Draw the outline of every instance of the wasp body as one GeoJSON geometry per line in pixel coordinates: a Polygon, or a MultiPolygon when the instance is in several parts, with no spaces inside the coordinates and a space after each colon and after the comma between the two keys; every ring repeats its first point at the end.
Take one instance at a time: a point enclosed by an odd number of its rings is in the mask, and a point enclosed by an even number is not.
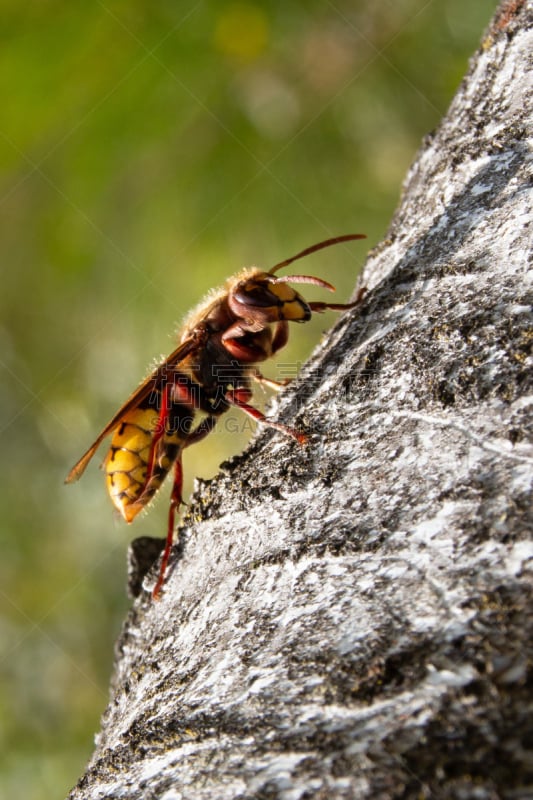
{"type": "Polygon", "coordinates": [[[276,385],[263,377],[254,365],[274,356],[288,342],[289,322],[307,322],[313,313],[331,309],[340,311],[354,307],[361,300],[362,290],[354,302],[345,304],[306,301],[289,283],[311,283],[330,290],[335,288],[324,280],[307,275],[275,276],[279,269],[308,254],[336,243],[365,237],[361,235],[346,235],[319,243],[278,264],[267,273],[254,267],[243,271],[228,281],[225,287],[208,297],[185,321],[177,349],[143,382],[119,410],[67,476],[66,482],[75,481],[81,476],[103,439],[112,436],[110,449],[104,461],[108,491],[114,504],[127,522],[131,522],[156,494],[170,470],[174,468],[174,480],[170,503],[167,537],[158,579],[152,595],[157,598],[163,584],[173,539],[175,513],[182,502],[182,454],[184,449],[201,440],[213,429],[219,416],[235,405],[256,420],[282,431],[302,443],[306,440],[305,434],[267,418],[250,404],[253,380],[276,385]],[[198,421],[200,411],[204,416],[198,421]]]}

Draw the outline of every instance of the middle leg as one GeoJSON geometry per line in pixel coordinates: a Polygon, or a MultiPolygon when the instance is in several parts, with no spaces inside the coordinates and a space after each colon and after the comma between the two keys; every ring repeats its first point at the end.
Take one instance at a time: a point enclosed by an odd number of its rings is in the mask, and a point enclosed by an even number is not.
{"type": "Polygon", "coordinates": [[[225,398],[229,403],[239,408],[247,414],[253,419],[257,421],[281,431],[295,439],[301,444],[307,443],[307,438],[306,434],[283,424],[272,420],[268,418],[258,409],[250,405],[247,401],[251,395],[250,390],[234,390],[226,393],[225,398]]]}

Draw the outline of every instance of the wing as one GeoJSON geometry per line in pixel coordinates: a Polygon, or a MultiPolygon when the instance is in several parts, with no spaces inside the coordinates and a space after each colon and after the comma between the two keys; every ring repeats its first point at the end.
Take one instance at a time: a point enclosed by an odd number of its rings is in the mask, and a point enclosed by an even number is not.
{"type": "Polygon", "coordinates": [[[64,483],[71,483],[79,479],[104,438],[110,434],[120,423],[123,417],[130,411],[138,406],[159,384],[164,385],[169,372],[188,356],[203,346],[207,334],[202,330],[196,330],[190,337],[180,344],[176,350],[146,378],[114,415],[94,442],[69,472],[64,483]]]}

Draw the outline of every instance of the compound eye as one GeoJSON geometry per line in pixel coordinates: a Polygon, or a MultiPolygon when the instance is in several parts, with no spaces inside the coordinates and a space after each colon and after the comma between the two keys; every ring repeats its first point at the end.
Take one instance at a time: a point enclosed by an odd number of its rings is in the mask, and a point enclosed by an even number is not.
{"type": "Polygon", "coordinates": [[[282,305],[282,300],[270,290],[268,283],[265,281],[261,282],[254,280],[248,280],[236,288],[232,293],[235,301],[241,305],[253,308],[265,308],[282,305]]]}
{"type": "Polygon", "coordinates": [[[229,306],[234,313],[244,319],[253,319],[255,324],[267,324],[281,320],[308,321],[311,317],[311,308],[306,302],[288,283],[261,276],[257,276],[242,281],[232,290],[228,298],[229,306]]]}

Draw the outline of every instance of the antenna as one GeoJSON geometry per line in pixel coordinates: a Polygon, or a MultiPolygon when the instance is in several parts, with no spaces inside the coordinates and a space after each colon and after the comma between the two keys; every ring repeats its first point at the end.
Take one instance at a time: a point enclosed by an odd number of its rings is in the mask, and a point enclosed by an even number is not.
{"type": "Polygon", "coordinates": [[[320,242],[303,250],[295,255],[277,264],[269,270],[269,274],[273,274],[280,269],[303,257],[311,254],[317,251],[339,243],[366,238],[365,234],[348,234],[331,238],[320,242]]]}

